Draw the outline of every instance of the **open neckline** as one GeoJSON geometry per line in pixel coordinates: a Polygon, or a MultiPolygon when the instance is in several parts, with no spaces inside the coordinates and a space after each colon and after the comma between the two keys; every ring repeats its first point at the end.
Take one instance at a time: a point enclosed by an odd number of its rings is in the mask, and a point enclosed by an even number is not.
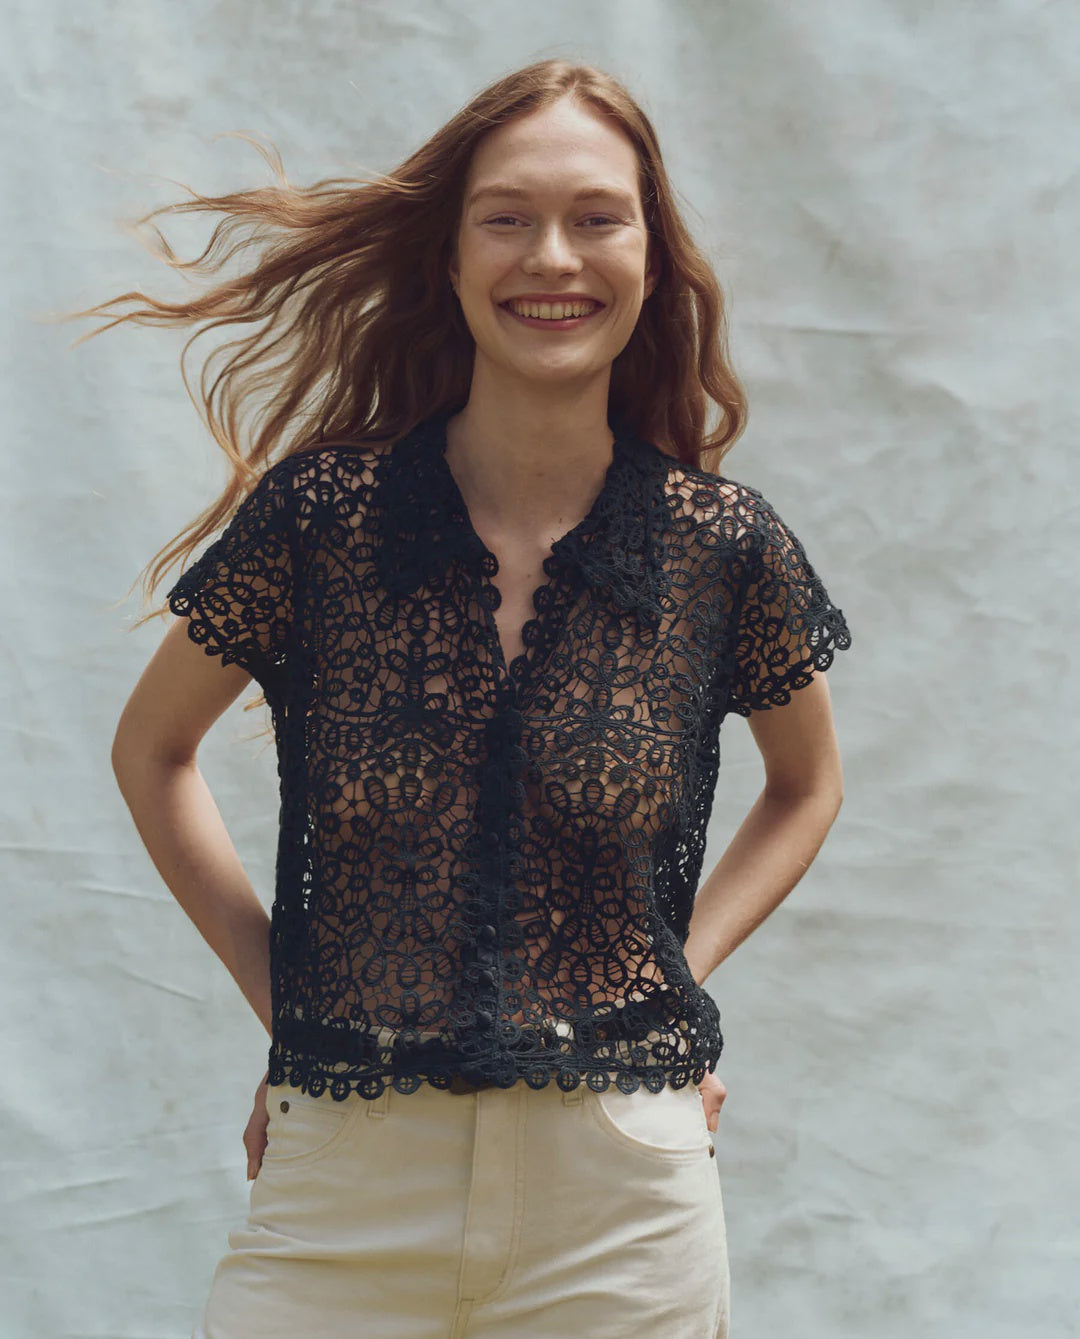
{"type": "MultiPolygon", "coordinates": [[[[626,453],[626,439],[618,427],[609,425],[613,434],[612,451],[600,488],[585,515],[552,543],[550,552],[543,560],[544,577],[532,590],[528,604],[531,611],[517,630],[517,638],[524,648],[508,660],[505,645],[496,614],[503,602],[502,594],[493,579],[501,569],[499,558],[482,539],[475,527],[463,494],[447,458],[447,413],[437,416],[432,425],[436,459],[447,489],[451,506],[480,557],[479,589],[491,636],[499,676],[513,685],[521,685],[532,669],[534,630],[544,628],[546,611],[553,602],[540,597],[557,583],[562,555],[598,525],[604,505],[613,491],[626,453]]],[[[546,639],[538,637],[536,645],[543,646],[546,639]]]]}
{"type": "MultiPolygon", "coordinates": [[[[531,662],[542,666],[551,656],[577,595],[587,589],[612,612],[635,617],[640,635],[656,634],[672,584],[665,566],[664,534],[672,518],[666,486],[672,458],[638,435],[628,420],[617,414],[610,419],[613,451],[600,488],[584,518],[552,543],[542,565],[547,579],[532,591],[532,615],[518,629],[526,650],[506,666],[502,638],[487,648],[491,662],[520,677],[528,661],[528,636],[535,643],[531,662]]],[[[377,473],[373,516],[374,560],[383,589],[397,599],[445,581],[455,565],[486,615],[489,635],[497,628],[490,614],[501,602],[501,593],[488,577],[498,574],[498,558],[480,539],[446,457],[446,423],[453,410],[445,408],[421,421],[395,443],[377,473]]]]}
{"type": "MultiPolygon", "coordinates": [[[[435,422],[434,442],[436,446],[436,455],[449,489],[452,503],[480,551],[493,561],[492,575],[499,570],[497,555],[487,546],[476,529],[463,494],[447,457],[447,435],[446,430],[449,414],[439,416],[435,422]]],[[[552,543],[552,554],[562,547],[566,547],[571,538],[592,529],[599,515],[603,503],[612,490],[616,474],[625,452],[625,441],[618,429],[608,425],[613,434],[612,456],[606,466],[601,486],[584,516],[552,543]]]]}

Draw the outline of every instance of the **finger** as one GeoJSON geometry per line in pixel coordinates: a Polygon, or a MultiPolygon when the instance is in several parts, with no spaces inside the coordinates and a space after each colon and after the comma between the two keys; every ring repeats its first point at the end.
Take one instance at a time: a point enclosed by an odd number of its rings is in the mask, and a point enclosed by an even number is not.
{"type": "Polygon", "coordinates": [[[255,1178],[261,1168],[261,1164],[263,1159],[263,1154],[261,1150],[253,1156],[249,1154],[247,1170],[247,1179],[251,1180],[255,1178]]]}
{"type": "Polygon", "coordinates": [[[268,1142],[268,1138],[265,1126],[246,1130],[242,1140],[247,1155],[248,1179],[252,1179],[259,1169],[268,1142]]]}

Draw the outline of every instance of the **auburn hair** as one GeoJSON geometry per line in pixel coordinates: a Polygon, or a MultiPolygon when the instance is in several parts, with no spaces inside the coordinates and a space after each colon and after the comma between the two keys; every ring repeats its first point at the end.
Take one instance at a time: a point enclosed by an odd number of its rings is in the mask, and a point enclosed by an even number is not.
{"type": "MultiPolygon", "coordinates": [[[[197,335],[220,326],[257,324],[255,331],[218,349],[203,364],[199,388],[208,427],[233,469],[223,493],[149,560],[141,574],[145,607],[167,570],[223,525],[270,466],[289,454],[323,444],[400,437],[430,414],[460,409],[468,401],[475,345],[449,280],[470,164],[477,146],[494,128],[568,96],[610,118],[633,143],[650,254],[659,259],[660,273],[628,343],[612,363],[608,411],[681,462],[714,472],[746,425],[747,398],[730,362],[724,295],[716,275],[679,214],[651,120],[617,78],[593,66],[556,58],[532,63],[489,84],[389,175],[326,178],[306,187],[286,179],[279,154],[238,131],[270,163],[279,184],[210,197],[184,187],[192,199],[159,207],[136,221],[135,229],[163,214],[198,212],[222,215],[201,255],[191,260],[178,259],[155,223],[153,254],[183,274],[216,275],[235,255],[250,248],[256,260],[237,278],[221,279],[187,302],[166,303],[136,289],[65,317],[113,317],[76,344],[128,320],[147,325],[197,326],[180,354],[181,374],[191,396],[183,360],[197,335]],[[710,437],[706,421],[710,401],[719,408],[719,424],[710,437]]],[[[133,628],[167,610],[163,603],[135,621],[133,628]]]]}

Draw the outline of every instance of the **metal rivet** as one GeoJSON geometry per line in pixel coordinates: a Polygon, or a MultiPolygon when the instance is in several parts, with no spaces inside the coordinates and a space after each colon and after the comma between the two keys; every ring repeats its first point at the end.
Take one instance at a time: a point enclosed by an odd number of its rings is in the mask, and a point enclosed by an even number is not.
{"type": "Polygon", "coordinates": [[[289,1109],[289,1102],[286,1100],[282,1100],[280,1103],[280,1110],[283,1112],[287,1112],[289,1109]]]}

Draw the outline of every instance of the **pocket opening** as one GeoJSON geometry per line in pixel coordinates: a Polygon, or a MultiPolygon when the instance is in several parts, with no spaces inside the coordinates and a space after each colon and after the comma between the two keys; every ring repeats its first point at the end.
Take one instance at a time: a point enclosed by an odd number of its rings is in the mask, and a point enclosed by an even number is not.
{"type": "Polygon", "coordinates": [[[356,1117],[361,1099],[355,1093],[343,1101],[336,1101],[327,1090],[317,1097],[287,1084],[267,1088],[266,1100],[268,1117],[267,1138],[263,1161],[292,1166],[321,1157],[344,1140],[356,1117]]]}
{"type": "Polygon", "coordinates": [[[684,1160],[708,1155],[712,1142],[700,1092],[692,1084],[681,1090],[667,1085],[653,1093],[643,1086],[632,1093],[626,1093],[614,1085],[601,1092],[590,1089],[588,1101],[595,1123],[614,1142],[648,1156],[661,1159],[684,1160]]]}

